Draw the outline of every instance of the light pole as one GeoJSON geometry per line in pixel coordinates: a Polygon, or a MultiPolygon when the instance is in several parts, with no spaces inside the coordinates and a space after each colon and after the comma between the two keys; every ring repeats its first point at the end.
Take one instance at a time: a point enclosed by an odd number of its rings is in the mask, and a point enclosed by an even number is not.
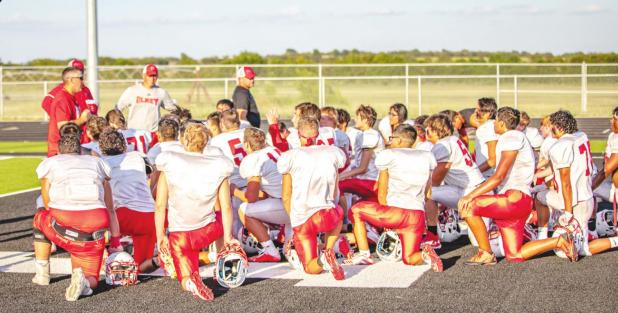
{"type": "Polygon", "coordinates": [[[97,0],[86,0],[87,6],[87,48],[88,52],[87,63],[87,82],[94,99],[98,102],[100,101],[99,96],[97,73],[98,73],[98,44],[97,21],[97,0]]]}

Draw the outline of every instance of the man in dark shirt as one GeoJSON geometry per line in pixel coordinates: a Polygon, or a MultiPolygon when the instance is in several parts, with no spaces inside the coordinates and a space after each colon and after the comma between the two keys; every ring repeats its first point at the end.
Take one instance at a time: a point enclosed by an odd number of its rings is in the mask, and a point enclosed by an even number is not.
{"type": "Polygon", "coordinates": [[[234,105],[240,116],[240,120],[247,120],[253,127],[260,128],[260,114],[255,100],[250,91],[250,90],[254,85],[255,73],[251,67],[241,66],[237,71],[236,75],[238,84],[235,89],[232,98],[234,105]]]}

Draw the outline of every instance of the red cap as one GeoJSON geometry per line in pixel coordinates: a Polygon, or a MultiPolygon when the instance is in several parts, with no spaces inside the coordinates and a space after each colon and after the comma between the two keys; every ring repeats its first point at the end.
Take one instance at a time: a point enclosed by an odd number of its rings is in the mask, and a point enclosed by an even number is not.
{"type": "Polygon", "coordinates": [[[240,78],[245,77],[249,79],[253,79],[256,75],[254,71],[251,67],[244,66],[240,66],[242,67],[239,67],[236,74],[237,78],[240,78]]]}
{"type": "Polygon", "coordinates": [[[81,71],[84,71],[85,66],[83,62],[77,59],[71,59],[67,66],[75,68],[81,71]]]}
{"type": "Polygon", "coordinates": [[[143,74],[145,74],[148,76],[158,76],[158,67],[153,64],[147,64],[144,68],[143,70],[143,74]]]}

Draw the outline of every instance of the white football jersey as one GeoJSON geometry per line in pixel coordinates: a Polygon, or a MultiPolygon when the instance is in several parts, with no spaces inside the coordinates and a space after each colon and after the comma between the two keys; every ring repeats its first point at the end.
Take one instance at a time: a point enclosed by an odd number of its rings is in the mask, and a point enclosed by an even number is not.
{"type": "Polygon", "coordinates": [[[145,156],[149,150],[156,142],[155,140],[156,136],[153,132],[136,129],[123,129],[117,130],[124,136],[127,147],[127,152],[133,151],[137,151],[145,156]]]}
{"type": "MultiPolygon", "coordinates": [[[[495,120],[488,120],[480,126],[478,128],[476,131],[475,148],[475,156],[476,164],[480,165],[481,164],[488,160],[489,155],[487,142],[494,141],[498,141],[498,136],[495,132],[494,127],[495,120]]],[[[485,178],[489,177],[494,174],[494,169],[490,167],[490,169],[482,173],[485,178]]]]}
{"type": "Polygon", "coordinates": [[[414,149],[399,148],[397,149],[388,149],[378,153],[375,162],[377,168],[381,171],[387,170],[389,175],[388,182],[387,205],[400,208],[414,210],[424,210],[425,202],[425,191],[428,180],[437,163],[432,153],[425,151],[414,149]]]}
{"type": "Polygon", "coordinates": [[[554,173],[555,187],[559,194],[562,192],[561,178],[559,169],[570,167],[570,177],[572,192],[573,207],[579,202],[589,200],[592,196],[590,175],[592,169],[590,165],[591,159],[586,143],[587,141],[587,136],[577,136],[573,134],[565,134],[554,144],[550,150],[550,158],[554,173]]]}
{"type": "Polygon", "coordinates": [[[346,135],[348,136],[350,143],[351,150],[350,157],[350,164],[349,169],[357,168],[359,166],[362,148],[362,131],[359,130],[353,127],[348,127],[346,131],[346,135]]]}
{"type": "Polygon", "coordinates": [[[549,152],[551,148],[557,141],[557,139],[552,136],[549,136],[543,140],[543,142],[541,145],[539,153],[539,157],[545,159],[545,160],[549,160],[549,152]]]}
{"type": "Polygon", "coordinates": [[[454,136],[449,136],[439,140],[433,147],[432,152],[435,158],[438,163],[444,162],[451,163],[450,167],[444,179],[444,184],[458,187],[468,191],[480,184],[485,180],[464,143],[458,138],[454,136]]]}
{"type": "Polygon", "coordinates": [[[281,192],[282,178],[277,169],[277,162],[282,153],[276,148],[269,146],[248,155],[242,160],[239,171],[242,178],[247,179],[260,176],[261,180],[260,183],[262,191],[274,198],[281,198],[281,192]]]}
{"type": "MultiPolygon", "coordinates": [[[[318,136],[316,139],[315,145],[332,145],[341,146],[342,144],[336,142],[336,137],[335,130],[330,127],[320,127],[318,132],[318,136]]],[[[297,128],[289,128],[290,135],[286,139],[290,148],[291,149],[295,149],[301,147],[300,137],[297,128]]]]}
{"type": "Polygon", "coordinates": [[[234,165],[226,156],[208,156],[200,153],[188,152],[181,153],[170,151],[164,151],[156,159],[157,169],[165,173],[167,179],[169,195],[168,202],[168,213],[169,231],[188,231],[197,229],[215,221],[215,206],[219,188],[223,180],[229,177],[233,173],[234,165]]]}
{"type": "Polygon", "coordinates": [[[611,154],[618,154],[618,135],[615,133],[611,132],[608,137],[607,143],[604,156],[606,161],[611,157],[611,154]]]}
{"type": "Polygon", "coordinates": [[[369,129],[362,132],[362,150],[369,149],[373,151],[372,157],[368,165],[367,170],[364,174],[358,175],[355,178],[361,179],[374,180],[378,179],[379,172],[375,165],[376,154],[385,149],[385,145],[383,139],[378,131],[374,129],[369,129]]]}
{"type": "Polygon", "coordinates": [[[350,139],[348,137],[346,133],[337,128],[334,129],[335,135],[335,146],[340,147],[338,148],[342,149],[346,156],[346,159],[350,159],[352,155],[352,151],[350,139]]]}
{"type": "Polygon", "coordinates": [[[114,209],[122,207],[141,212],[154,212],[154,202],[148,182],[148,178],[146,174],[144,160],[138,152],[135,151],[113,156],[104,156],[103,159],[107,162],[111,169],[111,179],[110,183],[113,195],[114,209]]]}
{"type": "Polygon", "coordinates": [[[166,151],[184,152],[185,150],[183,145],[178,141],[168,141],[164,142],[160,142],[155,145],[150,149],[148,151],[147,156],[151,164],[156,164],[156,158],[161,152],[166,151]]]}
{"type": "Polygon", "coordinates": [[[532,185],[535,169],[535,159],[534,152],[529,142],[524,133],[516,130],[510,130],[501,135],[498,140],[496,147],[496,164],[500,163],[502,151],[518,151],[516,158],[513,164],[499,188],[499,193],[504,194],[508,190],[519,190],[527,195],[531,195],[531,183],[532,185]]]}
{"type": "Polygon", "coordinates": [[[98,155],[96,156],[102,156],[102,151],[101,153],[100,147],[98,141],[92,141],[81,145],[81,147],[90,151],[90,152],[94,152],[98,155]]]}
{"type": "Polygon", "coordinates": [[[239,172],[239,168],[242,161],[247,154],[243,147],[244,139],[244,129],[238,129],[228,132],[222,133],[214,137],[209,141],[208,145],[219,148],[223,153],[227,157],[234,163],[234,171],[230,178],[230,182],[243,189],[247,184],[245,179],[242,178],[239,172]]]}
{"type": "Polygon", "coordinates": [[[43,160],[36,169],[38,179],[46,178],[50,184],[48,204],[50,208],[73,211],[89,210],[94,209],[105,208],[103,181],[110,178],[111,170],[108,164],[98,157],[87,155],[60,154],[43,160]]]}
{"type": "Polygon", "coordinates": [[[585,175],[579,177],[576,182],[578,193],[578,202],[587,201],[593,197],[592,188],[592,179],[595,174],[596,176],[596,167],[593,161],[591,151],[590,143],[589,139],[585,133],[580,130],[573,134],[576,138],[575,145],[577,155],[575,159],[585,163],[585,175]]]}
{"type": "Polygon", "coordinates": [[[147,89],[141,84],[137,84],[126,89],[121,96],[116,105],[116,109],[122,110],[127,107],[129,111],[127,123],[128,128],[138,129],[153,132],[157,130],[160,117],[160,106],[170,111],[176,107],[174,102],[166,91],[158,86],[155,86],[151,89],[147,89]]]}
{"type": "Polygon", "coordinates": [[[345,166],[345,154],[339,148],[332,146],[309,146],[290,150],[282,154],[277,163],[278,171],[282,174],[290,174],[292,179],[293,186],[292,190],[291,211],[290,215],[292,227],[299,226],[309,219],[315,213],[323,209],[331,208],[335,208],[337,204],[335,202],[338,195],[338,186],[337,184],[338,170],[345,166]]]}
{"type": "Polygon", "coordinates": [[[425,141],[416,141],[415,144],[414,148],[418,150],[426,151],[431,152],[433,148],[433,143],[427,140],[425,141]]]}
{"type": "MultiPolygon", "coordinates": [[[[392,127],[390,123],[390,119],[389,115],[387,115],[379,121],[378,125],[378,129],[384,140],[387,141],[392,134],[392,127]]],[[[409,120],[404,121],[404,123],[412,126],[416,125],[414,120],[411,120],[407,119],[409,120]]]]}
{"type": "Polygon", "coordinates": [[[526,127],[524,131],[524,133],[526,137],[529,141],[533,149],[539,149],[541,146],[544,140],[538,129],[533,127],[526,127]]]}

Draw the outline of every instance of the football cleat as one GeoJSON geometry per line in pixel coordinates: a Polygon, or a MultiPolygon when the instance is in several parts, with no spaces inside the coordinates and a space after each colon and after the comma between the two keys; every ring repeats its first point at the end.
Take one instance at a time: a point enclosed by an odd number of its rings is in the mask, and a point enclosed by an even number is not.
{"type": "Polygon", "coordinates": [[[285,256],[289,264],[293,269],[304,272],[304,268],[296,251],[293,242],[293,240],[289,240],[287,244],[287,246],[284,250],[285,252],[285,256]]]}
{"type": "Polygon", "coordinates": [[[65,293],[65,299],[68,301],[75,301],[81,296],[90,296],[93,292],[89,285],[88,281],[87,281],[81,268],[75,268],[72,273],[71,282],[65,293]]]}
{"type": "Polygon", "coordinates": [[[431,246],[434,250],[437,250],[441,249],[441,242],[440,237],[437,236],[439,235],[434,234],[431,232],[427,231],[427,232],[423,237],[421,241],[421,247],[423,247],[427,245],[431,246]]]}
{"type": "Polygon", "coordinates": [[[425,245],[422,249],[422,257],[425,262],[430,265],[433,272],[442,272],[443,270],[443,264],[441,259],[437,254],[434,249],[429,246],[430,245],[425,245]]]}
{"type": "Polygon", "coordinates": [[[43,286],[49,285],[50,281],[50,262],[48,261],[46,265],[35,264],[35,275],[32,279],[32,283],[43,286]]]}
{"type": "Polygon", "coordinates": [[[357,253],[352,256],[352,257],[345,260],[344,260],[343,264],[348,265],[371,265],[375,264],[375,262],[372,256],[361,253],[357,253]]]}
{"type": "Polygon", "coordinates": [[[466,265],[474,266],[483,265],[493,265],[497,264],[497,261],[495,256],[493,253],[484,251],[479,249],[476,255],[464,263],[466,265]]]}
{"type": "Polygon", "coordinates": [[[264,252],[260,252],[257,256],[250,257],[248,258],[249,262],[256,262],[260,263],[269,262],[279,262],[281,261],[281,257],[277,252],[277,255],[272,255],[268,253],[264,252]]]}
{"type": "Polygon", "coordinates": [[[345,277],[345,273],[343,269],[339,263],[338,263],[334,253],[332,249],[327,249],[323,251],[323,253],[324,257],[327,263],[328,264],[323,264],[323,268],[331,272],[333,276],[336,280],[343,280],[345,277]]]}
{"type": "Polygon", "coordinates": [[[196,271],[190,275],[189,279],[186,284],[187,284],[187,290],[192,293],[194,297],[207,301],[211,301],[214,299],[214,295],[211,289],[205,286],[200,276],[199,271],[196,271]]]}
{"type": "Polygon", "coordinates": [[[338,238],[333,248],[334,251],[336,256],[344,259],[348,259],[353,256],[352,255],[352,250],[349,242],[347,238],[344,234],[343,234],[338,237],[338,238]]]}

